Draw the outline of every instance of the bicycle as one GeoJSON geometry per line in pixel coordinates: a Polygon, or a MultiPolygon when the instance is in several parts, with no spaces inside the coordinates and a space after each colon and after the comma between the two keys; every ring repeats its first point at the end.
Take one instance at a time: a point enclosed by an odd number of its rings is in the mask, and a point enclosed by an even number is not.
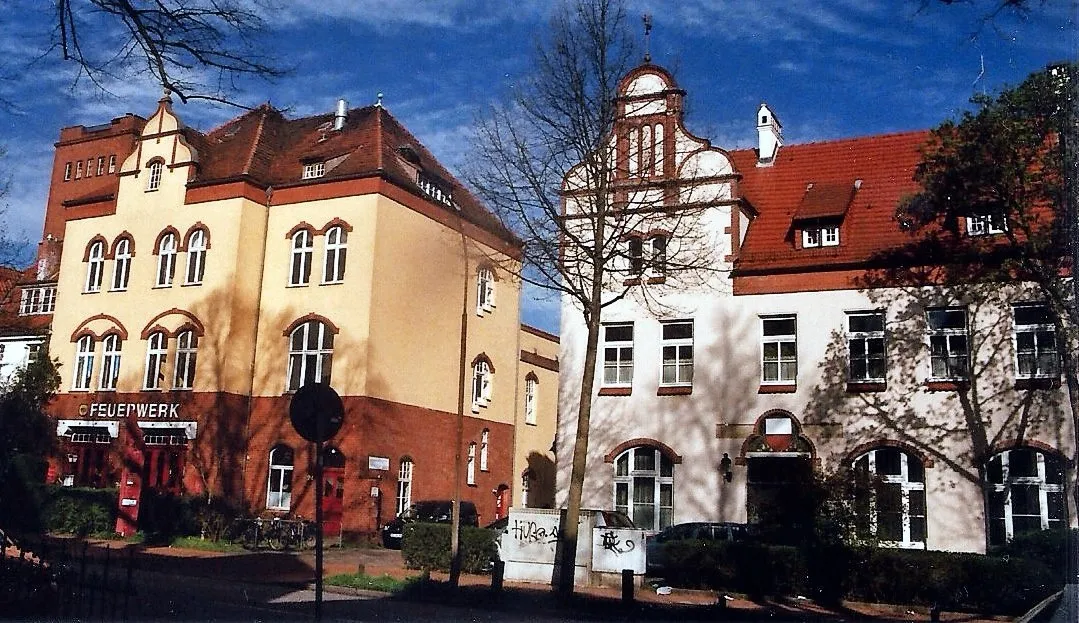
{"type": "Polygon", "coordinates": [[[276,519],[272,522],[272,526],[267,538],[270,549],[281,550],[306,549],[315,546],[315,524],[302,518],[302,516],[292,520],[276,519]]]}

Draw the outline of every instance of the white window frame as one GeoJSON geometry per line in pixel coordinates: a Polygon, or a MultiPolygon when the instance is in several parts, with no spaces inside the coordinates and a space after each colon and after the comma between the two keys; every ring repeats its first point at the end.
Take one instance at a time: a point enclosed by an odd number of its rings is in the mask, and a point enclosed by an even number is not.
{"type": "Polygon", "coordinates": [[[481,408],[485,407],[490,403],[492,392],[492,371],[491,366],[486,359],[478,359],[473,366],[472,395],[472,411],[477,414],[481,408]]]}
{"type": "Polygon", "coordinates": [[[1018,303],[1013,306],[1013,346],[1015,354],[1014,362],[1017,379],[1058,379],[1061,366],[1055,331],[1055,326],[1051,319],[1051,312],[1045,303],[1018,303]],[[1023,309],[1039,309],[1043,309],[1046,316],[1045,322],[1026,324],[1019,324],[1019,312],[1023,309]],[[1030,372],[1022,373],[1023,366],[1021,362],[1025,358],[1031,359],[1030,372]],[[1020,346],[1020,337],[1030,335],[1030,346],[1020,346]],[[1047,369],[1043,369],[1043,361],[1047,362],[1047,369]]]}
{"type": "Polygon", "coordinates": [[[341,226],[333,226],[325,233],[324,267],[322,279],[322,283],[327,284],[340,283],[344,280],[347,257],[347,230],[341,226]]]}
{"type": "Polygon", "coordinates": [[[161,160],[157,160],[148,164],[148,176],[146,190],[148,192],[157,191],[160,187],[162,179],[162,175],[164,164],[161,160]]]}
{"type": "Polygon", "coordinates": [[[887,345],[885,333],[885,319],[884,312],[879,310],[847,312],[845,325],[848,356],[848,383],[885,383],[887,371],[887,345]],[[857,318],[875,318],[879,320],[880,329],[858,330],[852,328],[852,321],[857,318]],[[880,341],[880,356],[870,352],[869,347],[872,341],[880,341]],[[873,361],[881,361],[881,374],[876,376],[871,373],[873,361]],[[855,361],[860,362],[865,371],[863,376],[856,375],[854,369],[855,361]]]}
{"type": "Polygon", "coordinates": [[[70,162],[65,163],[64,175],[63,179],[65,182],[72,180],[72,163],[70,162]]]}
{"type": "MultiPolygon", "coordinates": [[[[989,493],[1004,493],[1003,516],[1006,541],[1011,541],[1015,535],[1014,519],[1016,515],[1012,493],[1012,486],[1034,486],[1038,487],[1039,515],[1042,530],[1049,529],[1052,522],[1062,526],[1067,526],[1066,511],[1066,500],[1061,519],[1049,520],[1049,494],[1063,496],[1064,489],[1063,484],[1048,483],[1047,456],[1045,452],[1029,447],[1023,447],[1003,451],[992,456],[990,462],[999,456],[1001,460],[1001,482],[990,482],[990,469],[985,470],[987,491],[986,512],[991,522],[997,520],[989,493]],[[1012,476],[1010,472],[1010,460],[1012,452],[1030,452],[1036,455],[1037,474],[1033,476],[1012,476]]],[[[987,534],[987,541],[991,540],[987,534]]]]}
{"type": "Polygon", "coordinates": [[[965,307],[941,307],[926,309],[927,335],[930,357],[930,381],[964,381],[968,379],[970,368],[970,349],[969,318],[965,307]],[[961,312],[963,316],[963,328],[950,327],[934,328],[932,324],[932,314],[937,313],[947,314],[961,312]],[[945,375],[938,375],[934,363],[938,361],[943,361],[945,375]],[[944,354],[938,354],[934,353],[934,343],[944,344],[944,354]],[[955,364],[962,369],[961,373],[956,373],[955,364]],[[960,350],[958,346],[960,342],[965,346],[960,350]]]}
{"type": "Polygon", "coordinates": [[[761,358],[760,377],[762,385],[793,385],[797,383],[798,367],[797,328],[797,316],[793,314],[761,316],[761,358]],[[794,333],[776,334],[768,335],[766,329],[768,323],[792,321],[794,325],[794,333]],[[785,365],[789,367],[793,363],[793,374],[784,374],[785,365]],[[775,344],[775,354],[774,358],[769,355],[769,346],[775,344]],[[793,345],[793,354],[785,351],[784,345],[793,345]],[[774,378],[769,378],[769,368],[775,366],[774,378]]]}
{"type": "Polygon", "coordinates": [[[838,224],[828,226],[820,226],[804,228],[802,231],[802,244],[803,248],[809,248],[835,246],[839,245],[840,236],[838,224]]]}
{"type": "Polygon", "coordinates": [[[22,287],[20,295],[20,301],[19,316],[52,314],[55,310],[56,290],[56,285],[46,285],[48,286],[28,287],[22,287]]]}
{"type": "Polygon", "coordinates": [[[400,461],[397,484],[396,497],[395,516],[398,516],[411,507],[412,481],[413,477],[414,463],[410,458],[402,458],[400,461]]]}
{"type": "Polygon", "coordinates": [[[495,306],[495,284],[494,271],[489,267],[480,267],[477,271],[477,315],[481,316],[486,312],[492,312],[495,306]]]}
{"type": "Polygon", "coordinates": [[[994,235],[1006,233],[1008,229],[1006,220],[999,216],[989,215],[977,215],[970,217],[966,217],[966,230],[968,236],[973,236],[994,235]]]}
{"type": "Polygon", "coordinates": [[[105,391],[116,391],[121,361],[121,356],[122,342],[118,334],[110,333],[103,338],[102,342],[103,348],[102,365],[99,383],[99,389],[105,391]]]}
{"type": "Polygon", "coordinates": [[[111,285],[111,291],[123,291],[127,290],[130,276],[130,268],[132,259],[130,239],[122,238],[116,244],[116,250],[114,254],[113,277],[111,285]]]}
{"type": "Polygon", "coordinates": [[[603,353],[604,355],[601,387],[632,387],[632,383],[634,367],[634,323],[606,323],[602,325],[603,333],[603,353]],[[610,334],[615,330],[629,328],[629,339],[612,339],[610,334]]]}
{"type": "Polygon", "coordinates": [[[291,287],[309,286],[313,255],[313,237],[310,231],[306,229],[302,229],[295,232],[291,238],[290,270],[288,284],[291,287]]]}
{"type": "Polygon", "coordinates": [[[88,254],[86,279],[84,285],[84,293],[93,293],[100,292],[103,279],[105,247],[105,242],[98,240],[91,244],[88,254]]]}
{"type": "Polygon", "coordinates": [[[661,322],[661,362],[660,386],[692,386],[694,367],[694,320],[683,320],[665,321],[661,322]],[[675,329],[687,327],[690,335],[678,337],[673,336],[675,329]]]}
{"type": "Polygon", "coordinates": [[[72,382],[72,390],[89,390],[91,386],[94,366],[95,343],[93,337],[89,335],[84,335],[76,341],[76,352],[73,381],[72,382]]]}
{"type": "Polygon", "coordinates": [[[645,271],[644,244],[644,239],[639,235],[634,234],[626,237],[626,250],[627,272],[630,277],[639,277],[643,275],[645,271]]]}
{"type": "MultiPolygon", "coordinates": [[[[869,476],[887,485],[899,485],[902,505],[902,539],[897,541],[889,540],[879,540],[878,544],[884,547],[908,549],[926,549],[925,540],[913,540],[911,523],[918,517],[927,524],[928,508],[925,508],[926,516],[914,516],[911,499],[919,490],[923,499],[927,503],[925,481],[925,467],[921,466],[922,481],[912,481],[911,461],[919,460],[907,452],[896,448],[875,448],[860,456],[854,462],[855,467],[864,457],[867,461],[869,476]],[[876,461],[878,452],[885,451],[898,452],[900,459],[900,474],[882,474],[877,471],[876,461]]],[[[875,490],[871,498],[869,513],[869,526],[874,536],[879,532],[879,512],[875,490]]]]}
{"type": "Polygon", "coordinates": [[[191,233],[188,242],[185,273],[185,285],[201,285],[204,279],[205,265],[207,246],[207,235],[205,229],[197,229],[191,233]]]}
{"type": "Polygon", "coordinates": [[[476,485],[476,443],[471,441],[468,448],[466,474],[466,484],[472,486],[476,485]]]}
{"type": "Polygon", "coordinates": [[[291,506],[292,482],[294,475],[294,468],[295,454],[292,448],[282,445],[272,447],[268,456],[268,473],[266,506],[268,510],[290,510],[291,506]],[[287,451],[291,456],[292,461],[287,463],[283,462],[275,463],[275,454],[280,451],[287,451]]]}
{"type": "Polygon", "coordinates": [[[157,263],[157,269],[155,287],[172,287],[174,280],[174,276],[176,264],[177,248],[177,235],[173,232],[167,232],[162,236],[157,249],[158,258],[157,263]]]}
{"type": "Polygon", "coordinates": [[[658,278],[666,276],[667,270],[667,248],[669,240],[666,235],[654,235],[649,238],[649,249],[651,256],[648,265],[648,270],[650,275],[658,278]]]}
{"type": "Polygon", "coordinates": [[[623,512],[632,519],[638,528],[657,531],[674,524],[674,463],[658,449],[650,446],[637,446],[621,452],[614,462],[614,481],[612,493],[615,510],[623,512]],[[643,480],[652,480],[652,500],[639,500],[636,489],[643,480]],[[653,520],[652,525],[638,523],[639,516],[636,512],[638,506],[647,506],[652,508],[653,520]],[[652,453],[653,469],[637,468],[637,453],[652,453]],[[664,503],[663,489],[669,490],[669,504],[664,503]],[[624,496],[619,495],[620,490],[625,490],[624,496]]]}
{"type": "Polygon", "coordinates": [[[334,343],[334,334],[329,326],[319,320],[310,320],[299,325],[289,334],[289,355],[286,375],[286,392],[295,392],[303,386],[308,379],[315,383],[330,383],[334,343]],[[316,332],[314,339],[316,346],[310,347],[312,332],[316,332]]]}
{"type": "Polygon", "coordinates": [[[314,179],[323,177],[325,173],[326,162],[322,161],[320,162],[308,163],[303,165],[302,174],[301,179],[307,180],[308,179],[314,179]]]}
{"type": "Polygon", "coordinates": [[[481,432],[480,453],[480,471],[485,472],[489,471],[489,439],[490,433],[489,429],[485,429],[481,432]]]}
{"type": "Polygon", "coordinates": [[[536,409],[538,396],[538,382],[536,378],[532,376],[528,376],[525,380],[524,417],[526,425],[537,425],[536,409]]]}
{"type": "Polygon", "coordinates": [[[147,349],[143,390],[161,390],[165,377],[165,367],[167,362],[168,346],[168,335],[163,331],[156,331],[147,336],[147,349]]]}
{"type": "Polygon", "coordinates": [[[110,155],[108,162],[108,173],[111,174],[115,173],[116,169],[116,155],[110,155]]]}
{"type": "Polygon", "coordinates": [[[197,362],[198,337],[193,330],[188,329],[178,333],[176,341],[176,359],[173,378],[173,389],[182,390],[189,390],[193,388],[197,362]]]}
{"type": "Polygon", "coordinates": [[[664,162],[664,145],[663,141],[664,127],[662,123],[655,125],[653,134],[654,138],[654,164],[653,175],[662,176],[664,172],[663,164],[664,162]]]}
{"type": "Polygon", "coordinates": [[[97,175],[100,176],[104,174],[105,170],[105,161],[104,156],[97,156],[97,175]]]}
{"type": "Polygon", "coordinates": [[[86,160],[86,171],[85,176],[88,178],[93,176],[94,160],[92,157],[86,160]]]}
{"type": "Polygon", "coordinates": [[[76,163],[75,179],[81,179],[83,174],[83,164],[80,158],[76,163]]]}

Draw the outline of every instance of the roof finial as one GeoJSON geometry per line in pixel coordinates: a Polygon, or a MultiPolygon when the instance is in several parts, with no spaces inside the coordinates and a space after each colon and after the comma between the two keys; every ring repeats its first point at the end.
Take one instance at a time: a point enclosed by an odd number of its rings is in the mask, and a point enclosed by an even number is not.
{"type": "Polygon", "coordinates": [[[650,34],[652,27],[652,16],[649,12],[642,15],[644,27],[644,40],[645,44],[644,63],[651,63],[650,46],[650,34]]]}
{"type": "Polygon", "coordinates": [[[378,91],[377,96],[377,100],[375,106],[380,108],[384,105],[382,103],[383,97],[383,93],[378,91]]]}

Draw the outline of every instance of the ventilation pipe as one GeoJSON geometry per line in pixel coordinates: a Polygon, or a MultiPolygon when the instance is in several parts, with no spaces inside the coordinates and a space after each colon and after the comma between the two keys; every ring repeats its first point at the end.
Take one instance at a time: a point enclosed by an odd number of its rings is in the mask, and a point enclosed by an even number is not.
{"type": "Polygon", "coordinates": [[[336,131],[342,130],[344,126],[347,116],[348,102],[344,99],[338,99],[337,106],[334,118],[333,129],[336,131]]]}
{"type": "Polygon", "coordinates": [[[774,162],[782,143],[782,126],[766,103],[762,103],[757,113],[758,149],[758,159],[757,166],[771,166],[774,162]]]}

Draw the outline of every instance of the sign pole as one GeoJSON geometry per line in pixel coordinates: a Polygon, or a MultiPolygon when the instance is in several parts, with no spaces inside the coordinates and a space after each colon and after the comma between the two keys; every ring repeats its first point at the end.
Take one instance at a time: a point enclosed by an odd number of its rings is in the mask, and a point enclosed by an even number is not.
{"type": "Polygon", "coordinates": [[[324,442],[320,440],[316,445],[317,452],[315,466],[317,487],[316,496],[315,521],[316,525],[315,562],[315,621],[322,621],[323,583],[323,489],[324,485],[323,466],[323,452],[324,442]]]}

